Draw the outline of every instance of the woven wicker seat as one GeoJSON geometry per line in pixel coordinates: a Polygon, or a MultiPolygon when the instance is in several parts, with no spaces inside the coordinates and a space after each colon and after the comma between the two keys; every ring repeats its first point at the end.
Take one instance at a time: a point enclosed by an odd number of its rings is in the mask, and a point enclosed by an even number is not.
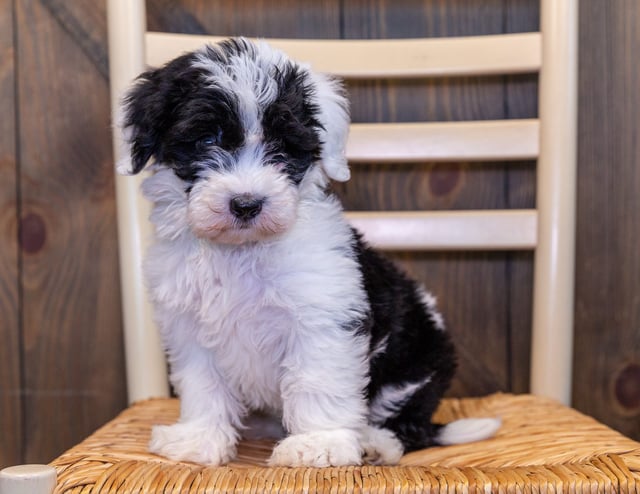
{"type": "Polygon", "coordinates": [[[252,492],[425,492],[440,493],[463,492],[640,492],[640,444],[625,437],[592,419],[549,399],[525,395],[496,394],[484,398],[444,400],[435,418],[446,421],[467,416],[501,416],[505,424],[496,438],[473,444],[431,448],[405,455],[397,467],[295,468],[269,468],[264,465],[274,443],[268,441],[241,442],[238,459],[225,467],[209,468],[187,463],[177,463],[148,453],[146,448],[152,424],[175,422],[178,416],[178,401],[174,399],[153,399],[139,402],[52,463],[58,471],[57,493],[86,493],[101,494],[127,492],[159,493],[252,492]]]}
{"type": "MultiPolygon", "coordinates": [[[[142,399],[168,394],[165,364],[145,296],[139,262],[145,249],[139,232],[149,228],[145,204],[138,199],[136,182],[129,178],[117,180],[129,396],[136,403],[107,425],[52,462],[58,474],[57,493],[351,492],[484,492],[640,492],[640,444],[551,399],[539,396],[498,394],[482,398],[444,400],[434,419],[445,423],[462,417],[501,416],[504,424],[495,438],[472,444],[432,448],[405,455],[397,467],[358,466],[341,468],[270,468],[265,465],[274,444],[269,441],[243,441],[239,446],[237,459],[222,468],[175,462],[147,453],[151,425],[176,422],[179,414],[179,401],[168,398],[142,399]]],[[[527,73],[540,73],[540,114],[538,119],[489,122],[400,125],[398,132],[385,125],[354,125],[347,154],[352,162],[369,161],[374,150],[383,163],[449,160],[538,160],[536,209],[515,211],[437,212],[412,212],[404,215],[368,212],[350,217],[372,242],[389,249],[535,249],[531,391],[567,403],[571,395],[571,338],[573,323],[573,243],[575,196],[575,86],[576,0],[542,0],[541,33],[438,40],[380,43],[368,51],[361,42],[321,42],[321,49],[312,48],[310,43],[279,39],[280,47],[296,58],[311,61],[323,71],[325,62],[346,78],[387,77],[419,77],[527,73]],[[378,72],[373,63],[383,62],[385,72],[378,72]]],[[[148,63],[155,65],[180,52],[208,41],[209,37],[145,33],[143,0],[109,0],[111,85],[115,110],[120,92],[148,63]]]]}

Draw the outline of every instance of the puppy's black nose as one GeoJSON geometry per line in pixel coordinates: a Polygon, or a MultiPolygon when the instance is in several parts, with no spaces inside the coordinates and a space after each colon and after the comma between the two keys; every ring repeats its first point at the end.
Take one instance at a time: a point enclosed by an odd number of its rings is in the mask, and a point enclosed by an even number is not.
{"type": "Polygon", "coordinates": [[[233,215],[239,219],[246,221],[256,217],[261,212],[264,199],[254,197],[247,194],[234,197],[230,200],[230,210],[233,215]]]}

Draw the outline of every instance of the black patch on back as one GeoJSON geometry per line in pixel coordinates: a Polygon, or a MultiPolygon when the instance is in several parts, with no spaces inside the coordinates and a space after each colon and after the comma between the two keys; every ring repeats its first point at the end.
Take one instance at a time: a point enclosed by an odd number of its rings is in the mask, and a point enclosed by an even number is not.
{"type": "Polygon", "coordinates": [[[404,446],[406,452],[431,445],[440,426],[431,423],[430,419],[444,393],[448,387],[456,369],[455,349],[448,333],[437,328],[435,319],[423,301],[418,285],[404,274],[390,261],[364,243],[359,234],[354,231],[354,250],[362,270],[364,287],[371,306],[370,323],[365,325],[370,333],[370,350],[374,350],[379,343],[388,337],[386,349],[370,361],[370,380],[366,393],[369,400],[373,400],[384,385],[399,386],[423,381],[430,376],[430,381],[406,401],[399,410],[382,424],[377,425],[392,430],[404,446]]]}

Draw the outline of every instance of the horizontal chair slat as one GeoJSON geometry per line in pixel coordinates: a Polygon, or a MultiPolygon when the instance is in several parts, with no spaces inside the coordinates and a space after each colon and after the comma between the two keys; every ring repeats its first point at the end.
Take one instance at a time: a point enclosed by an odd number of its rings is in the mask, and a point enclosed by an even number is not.
{"type": "Polygon", "coordinates": [[[392,162],[449,161],[491,161],[536,159],[539,152],[539,122],[535,119],[459,122],[399,123],[352,124],[347,149],[347,158],[353,162],[392,162]]]}
{"type": "Polygon", "coordinates": [[[475,210],[473,211],[453,211],[367,212],[348,212],[347,217],[351,224],[364,234],[365,239],[375,246],[385,250],[427,251],[432,250],[530,250],[535,248],[537,239],[537,214],[535,210],[475,210]]]}
{"type": "MultiPolygon", "coordinates": [[[[349,79],[370,78],[409,78],[450,76],[530,73],[539,71],[541,64],[541,37],[539,32],[479,36],[419,39],[351,40],[318,40],[268,39],[270,43],[297,60],[310,63],[315,69],[349,79]]],[[[178,55],[224,38],[212,36],[148,32],[146,36],[146,61],[151,66],[159,66],[178,55]]]]}

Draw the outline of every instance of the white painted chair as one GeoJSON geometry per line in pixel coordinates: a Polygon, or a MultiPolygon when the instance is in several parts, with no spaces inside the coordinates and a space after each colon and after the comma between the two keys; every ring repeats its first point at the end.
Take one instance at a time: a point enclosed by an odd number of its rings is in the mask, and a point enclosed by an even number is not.
{"type": "MultiPolygon", "coordinates": [[[[429,212],[358,212],[348,216],[373,244],[388,250],[471,249],[531,249],[535,251],[531,378],[531,392],[570,403],[572,360],[576,155],[577,0],[542,0],[541,5],[541,32],[458,38],[387,40],[269,40],[295,59],[310,62],[313,68],[349,79],[430,77],[499,74],[539,73],[539,115],[538,119],[432,123],[352,124],[347,154],[354,167],[359,162],[508,161],[537,159],[537,187],[536,210],[429,212]]],[[[139,194],[139,182],[129,177],[117,177],[122,290],[124,306],[129,400],[168,395],[164,358],[145,295],[140,265],[150,234],[147,206],[139,194]]],[[[219,39],[215,37],[145,32],[145,6],[142,0],[109,0],[109,41],[112,99],[114,111],[124,90],[146,65],[157,66],[186,51],[219,39]]],[[[114,149],[118,160],[121,147],[115,134],[114,149]]]]}
{"type": "MultiPolygon", "coordinates": [[[[318,491],[471,492],[561,490],[568,486],[574,491],[640,489],[640,445],[560,404],[569,404],[571,394],[576,157],[577,0],[541,0],[541,32],[445,39],[354,41],[271,40],[291,56],[311,63],[317,69],[351,79],[390,77],[403,78],[526,73],[539,73],[539,115],[538,119],[449,123],[353,124],[347,152],[350,162],[393,162],[537,160],[537,190],[535,210],[428,212],[350,212],[349,218],[371,242],[388,250],[530,249],[535,252],[531,380],[531,396],[494,395],[483,399],[446,400],[436,419],[446,421],[476,413],[502,415],[504,429],[485,446],[434,448],[405,456],[398,467],[369,467],[314,469],[267,468],[262,465],[271,445],[258,442],[239,445],[239,460],[224,468],[177,464],[145,452],[151,424],[176,420],[178,400],[170,399],[165,362],[144,289],[140,265],[150,235],[149,208],[138,192],[140,178],[116,177],[128,390],[133,406],[88,439],[52,462],[58,473],[57,492],[243,492],[318,491]]],[[[122,92],[147,64],[157,66],[179,54],[217,38],[146,32],[144,0],[108,0],[112,105],[115,110],[122,92]]],[[[4,473],[5,494],[23,492],[24,474],[4,473]]],[[[50,493],[45,481],[39,491],[34,481],[30,493],[50,493]]],[[[121,150],[118,134],[113,137],[116,161],[121,150]]]]}

